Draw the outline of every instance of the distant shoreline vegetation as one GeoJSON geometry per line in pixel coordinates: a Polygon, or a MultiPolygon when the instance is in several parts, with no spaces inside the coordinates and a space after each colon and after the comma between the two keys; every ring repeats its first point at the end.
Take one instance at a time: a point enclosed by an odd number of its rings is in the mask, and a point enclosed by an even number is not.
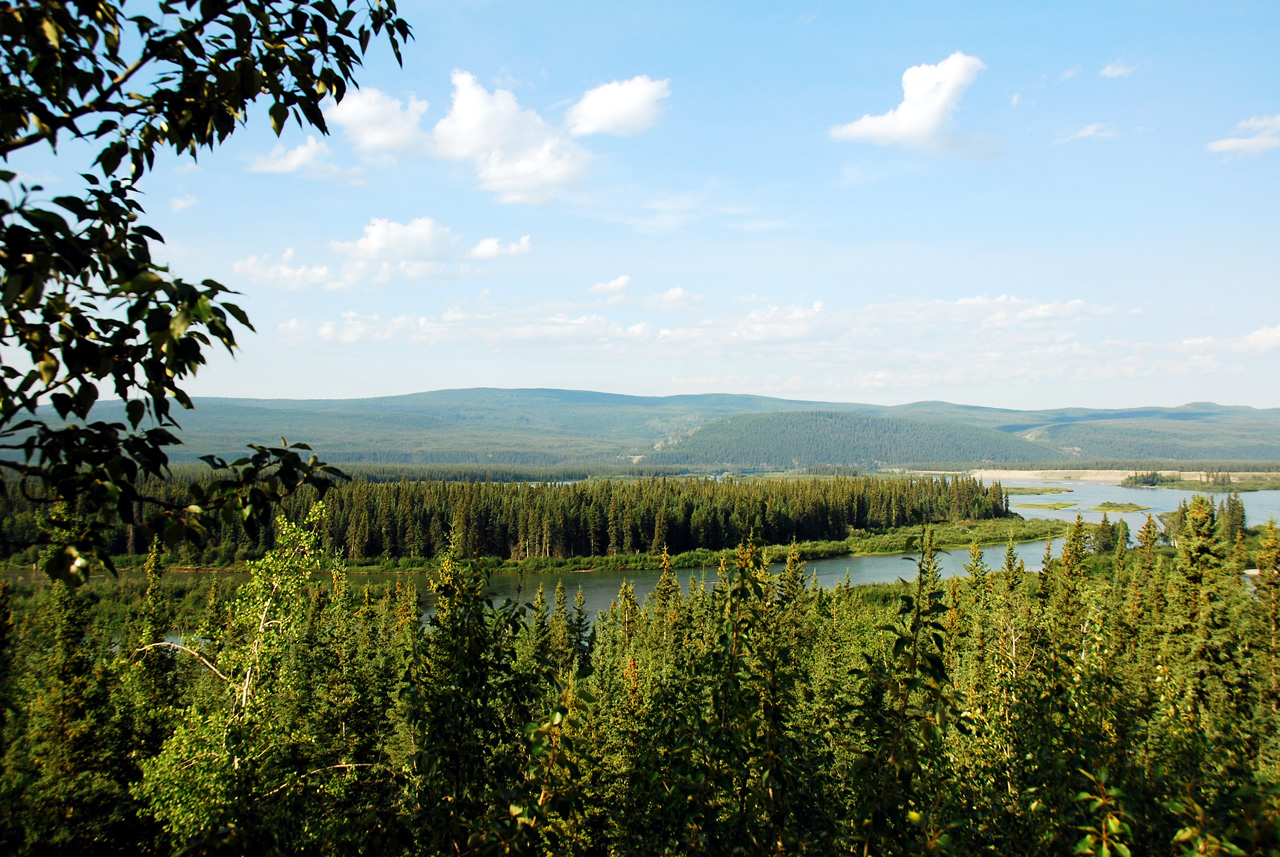
{"type": "Polygon", "coordinates": [[[1233,466],[1231,470],[1204,469],[1206,476],[1201,479],[1185,479],[1181,470],[1177,474],[1155,470],[1134,473],[1121,481],[1121,486],[1130,488],[1155,487],[1204,492],[1244,492],[1280,489],[1280,475],[1233,476],[1233,473],[1255,473],[1251,468],[1233,466]]]}

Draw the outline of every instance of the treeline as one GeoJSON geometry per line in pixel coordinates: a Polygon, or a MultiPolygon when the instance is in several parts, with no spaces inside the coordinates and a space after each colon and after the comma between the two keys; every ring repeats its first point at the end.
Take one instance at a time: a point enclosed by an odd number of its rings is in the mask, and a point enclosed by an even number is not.
{"type": "Polygon", "coordinates": [[[1173,556],[1158,548],[1155,522],[1109,546],[1079,522],[1041,575],[1028,573],[1010,545],[1001,568],[989,568],[975,547],[962,577],[942,581],[927,534],[912,585],[817,588],[794,552],[781,574],[770,574],[754,544],[745,543],[712,581],[681,586],[669,569],[643,605],[625,584],[611,608],[592,621],[561,587],[527,607],[486,603],[483,576],[450,553],[431,585],[439,601],[426,623],[414,586],[398,586],[377,598],[354,591],[320,546],[318,509],[304,527],[283,522],[276,547],[238,589],[212,584],[194,631],[173,642],[174,610],[153,554],[144,597],[129,613],[100,609],[116,588],[44,586],[0,625],[0,851],[11,854],[557,854],[728,854],[1266,855],[1280,846],[1280,537],[1268,526],[1253,556],[1228,542],[1212,503],[1198,497],[1187,509],[1173,556]],[[329,585],[308,583],[328,569],[329,585]]]}
{"type": "MultiPolygon", "coordinates": [[[[1063,462],[1046,461],[1038,463],[1018,462],[1001,463],[999,468],[1007,470],[1127,470],[1135,473],[1175,469],[1181,472],[1246,472],[1269,473],[1280,472],[1280,462],[1273,460],[1207,460],[1160,458],[1129,459],[1113,458],[1069,461],[1063,462]]],[[[970,464],[962,469],[970,469],[980,465],[970,464]]]]}
{"type": "MultiPolygon", "coordinates": [[[[963,476],[904,478],[870,477],[759,481],[653,478],[631,481],[595,480],[568,484],[422,481],[377,482],[356,480],[328,491],[319,527],[323,545],[336,555],[351,560],[439,557],[447,548],[454,533],[460,557],[472,558],[587,557],[662,551],[722,550],[754,537],[770,544],[847,539],[851,532],[963,520],[981,520],[1009,515],[1002,487],[963,476]]],[[[251,533],[238,521],[212,521],[204,548],[187,547],[176,562],[215,566],[258,557],[275,544],[274,527],[251,533]]],[[[11,485],[0,503],[0,532],[10,546],[33,541],[40,531],[42,510],[11,485]]],[[[144,554],[149,537],[122,524],[109,533],[114,554],[144,554]]],[[[284,504],[285,518],[296,522],[305,518],[316,499],[314,491],[302,491],[284,504]]],[[[190,484],[176,480],[146,485],[146,490],[170,502],[183,502],[190,484]]],[[[31,563],[30,549],[17,560],[31,563]]]]}

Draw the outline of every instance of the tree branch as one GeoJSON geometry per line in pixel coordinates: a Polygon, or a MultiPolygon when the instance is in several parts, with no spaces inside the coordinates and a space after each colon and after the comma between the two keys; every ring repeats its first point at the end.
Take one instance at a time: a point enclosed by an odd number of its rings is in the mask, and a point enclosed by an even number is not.
{"type": "Polygon", "coordinates": [[[232,680],[219,671],[211,662],[198,652],[180,644],[167,641],[150,644],[141,647],[135,650],[135,654],[151,649],[161,647],[167,647],[179,650],[188,653],[197,659],[220,679],[229,684],[233,684],[232,680]]]}

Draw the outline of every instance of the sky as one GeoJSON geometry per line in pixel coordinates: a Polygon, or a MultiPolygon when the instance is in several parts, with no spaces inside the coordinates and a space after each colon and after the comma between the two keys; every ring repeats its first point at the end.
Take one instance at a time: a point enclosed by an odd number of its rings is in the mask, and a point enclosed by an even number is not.
{"type": "MultiPolygon", "coordinates": [[[[1114,3],[533,3],[399,1],[415,32],[400,68],[384,45],[372,45],[357,90],[325,110],[330,136],[290,124],[277,140],[262,106],[225,145],[192,159],[163,156],[143,185],[148,216],[168,242],[158,254],[184,279],[213,278],[236,290],[255,325],[234,359],[216,355],[188,388],[194,395],[275,398],[351,398],[463,387],[551,387],[652,395],[723,392],[886,405],[933,399],[1004,408],[1171,406],[1193,401],[1280,407],[1280,3],[1114,3]]],[[[81,167],[68,155],[31,154],[17,168],[58,194],[81,167]]]]}

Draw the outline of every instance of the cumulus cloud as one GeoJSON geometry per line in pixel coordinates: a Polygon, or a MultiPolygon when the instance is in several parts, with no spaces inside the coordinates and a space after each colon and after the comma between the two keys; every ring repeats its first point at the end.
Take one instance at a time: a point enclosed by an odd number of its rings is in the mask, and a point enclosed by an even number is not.
{"type": "Polygon", "coordinates": [[[492,259],[507,256],[521,255],[528,252],[531,248],[531,236],[525,235],[517,242],[503,245],[497,237],[483,239],[474,246],[468,253],[468,257],[476,259],[492,259]]]}
{"type": "Polygon", "coordinates": [[[1211,142],[1207,146],[1208,151],[1236,157],[1254,156],[1280,146],[1280,114],[1272,116],[1261,116],[1248,119],[1238,123],[1236,127],[1239,132],[1250,132],[1244,136],[1231,137],[1211,142]]]}
{"type": "Polygon", "coordinates": [[[171,198],[169,202],[170,211],[179,212],[196,204],[199,200],[196,196],[188,194],[184,196],[171,198]]]}
{"type": "Polygon", "coordinates": [[[334,256],[331,264],[302,265],[293,263],[293,248],[286,249],[279,262],[272,262],[269,256],[251,256],[234,263],[235,274],[257,281],[271,283],[281,288],[292,289],[321,285],[328,289],[348,289],[352,287],[439,276],[459,276],[467,271],[466,259],[494,259],[525,254],[531,249],[531,235],[506,244],[496,237],[484,239],[464,252],[460,237],[448,227],[426,216],[404,223],[385,218],[373,218],[363,228],[360,236],[351,240],[334,240],[327,243],[327,251],[334,256]]]}
{"type": "Polygon", "coordinates": [[[277,329],[286,342],[295,343],[299,342],[306,338],[310,328],[310,323],[304,320],[295,318],[291,318],[277,325],[277,329]]]}
{"type": "Polygon", "coordinates": [[[1266,355],[1280,348],[1280,325],[1270,327],[1263,327],[1242,336],[1226,338],[1208,337],[1183,339],[1182,345],[1201,351],[1220,351],[1258,355],[1266,355]]]}
{"type": "Polygon", "coordinates": [[[452,76],[454,90],[451,110],[435,127],[433,133],[434,154],[439,157],[473,162],[482,187],[498,194],[500,201],[532,203],[546,201],[555,187],[573,182],[584,174],[592,158],[591,153],[576,144],[562,131],[548,125],[534,110],[521,108],[512,92],[500,88],[490,93],[469,73],[456,70],[452,76]]]}
{"type": "Polygon", "coordinates": [[[629,275],[622,275],[609,281],[599,282],[590,287],[589,292],[606,296],[609,303],[616,304],[624,301],[632,280],[629,275]]]}
{"type": "MultiPolygon", "coordinates": [[[[456,69],[451,76],[453,89],[450,111],[428,131],[421,126],[430,105],[411,96],[405,102],[375,88],[351,91],[341,102],[329,102],[324,111],[328,121],[342,130],[365,160],[385,167],[403,156],[419,156],[472,162],[482,189],[494,192],[503,203],[540,203],[552,197],[556,189],[580,180],[594,159],[591,152],[574,141],[575,137],[604,133],[626,136],[640,133],[657,121],[661,100],[670,95],[669,80],[654,80],[644,75],[590,89],[568,112],[565,129],[548,123],[535,110],[523,108],[510,90],[496,87],[491,93],[470,73],[456,69]]],[[[286,172],[304,168],[334,170],[326,161],[324,144],[309,138],[308,143],[287,152],[280,146],[269,156],[256,160],[253,169],[265,172],[286,172]]]]}
{"type": "Polygon", "coordinates": [[[331,102],[325,110],[326,119],[341,128],[352,141],[354,148],[367,158],[382,164],[394,163],[399,155],[424,154],[429,148],[430,138],[418,125],[429,108],[428,102],[410,96],[407,104],[375,88],[348,91],[342,102],[331,102]]]}
{"type": "Polygon", "coordinates": [[[330,150],[324,142],[316,139],[313,135],[309,135],[304,143],[287,150],[283,144],[278,144],[266,155],[258,155],[253,157],[248,168],[250,172],[263,173],[297,173],[314,178],[339,178],[345,176],[353,178],[359,173],[352,171],[345,171],[328,160],[330,150]]]}
{"type": "Polygon", "coordinates": [[[252,255],[233,264],[233,271],[236,276],[290,290],[294,290],[324,283],[331,278],[332,272],[328,265],[292,265],[295,250],[291,247],[284,251],[279,262],[271,263],[269,255],[252,255]]]}
{"type": "Polygon", "coordinates": [[[659,102],[670,95],[669,79],[654,81],[645,74],[625,81],[614,81],[587,91],[579,101],[569,109],[566,116],[569,134],[575,137],[601,133],[629,136],[637,134],[652,126],[660,114],[659,102]]]}
{"type": "Polygon", "coordinates": [[[832,139],[888,145],[899,144],[931,151],[965,151],[974,149],[974,142],[953,134],[950,129],[953,117],[963,94],[975,81],[979,72],[987,66],[979,59],[958,51],[936,65],[921,64],[907,69],[902,76],[903,99],[900,105],[881,115],[868,114],[853,122],[832,127],[829,132],[832,139]]]}
{"type": "Polygon", "coordinates": [[[1077,131],[1059,138],[1057,142],[1062,143],[1088,138],[1101,139],[1113,138],[1117,135],[1108,125],[1101,123],[1092,123],[1077,131]]]}
{"type": "Polygon", "coordinates": [[[405,224],[383,218],[374,218],[364,227],[362,236],[354,241],[334,241],[329,244],[330,250],[345,257],[341,283],[330,284],[336,287],[352,284],[369,276],[376,282],[386,282],[395,273],[411,278],[420,278],[440,272],[443,264],[453,253],[456,239],[451,230],[428,217],[420,217],[405,224]]]}
{"type": "Polygon", "coordinates": [[[1132,74],[1137,68],[1137,66],[1127,65],[1119,59],[1109,63],[1098,72],[1099,76],[1112,79],[1119,78],[1126,78],[1132,74]]]}
{"type": "Polygon", "coordinates": [[[687,309],[700,304],[704,299],[700,296],[692,293],[681,287],[674,287],[664,292],[652,296],[646,300],[646,306],[656,309],[665,310],[676,310],[687,309]]]}

